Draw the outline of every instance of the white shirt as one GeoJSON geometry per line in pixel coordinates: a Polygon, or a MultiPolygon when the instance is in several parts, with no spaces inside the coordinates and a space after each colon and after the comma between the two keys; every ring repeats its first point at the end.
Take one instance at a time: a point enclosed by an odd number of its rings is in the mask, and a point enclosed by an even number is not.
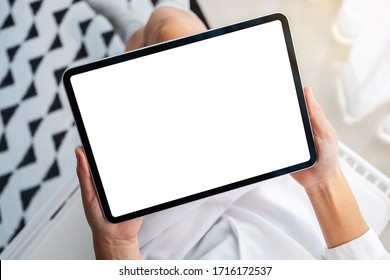
{"type": "MultiPolygon", "coordinates": [[[[142,254],[145,259],[287,259],[390,259],[389,255],[383,247],[374,231],[371,229],[361,237],[336,248],[327,249],[326,245],[313,210],[303,188],[288,176],[284,176],[279,178],[236,190],[153,214],[144,218],[144,222],[139,235],[139,240],[142,254]]],[[[379,215],[370,215],[369,211],[377,210],[378,203],[372,200],[361,203],[362,214],[369,218],[368,224],[376,226],[378,222],[374,219],[379,215]],[[371,205],[376,205],[375,209],[371,205]]],[[[370,197],[363,192],[362,197],[370,197]]]]}
{"type": "Polygon", "coordinates": [[[386,251],[376,235],[371,228],[365,234],[360,237],[345,244],[332,249],[325,249],[325,259],[344,260],[390,260],[390,254],[386,251]]]}

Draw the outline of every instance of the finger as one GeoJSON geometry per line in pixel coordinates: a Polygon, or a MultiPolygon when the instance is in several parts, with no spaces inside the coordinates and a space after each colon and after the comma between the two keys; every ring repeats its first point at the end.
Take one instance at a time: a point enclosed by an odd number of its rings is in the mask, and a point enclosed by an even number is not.
{"type": "Polygon", "coordinates": [[[310,120],[312,125],[313,131],[314,134],[321,138],[326,138],[329,136],[329,132],[333,130],[333,128],[327,119],[324,113],[318,103],[314,98],[312,90],[309,86],[304,88],[305,97],[308,109],[310,120]]]}
{"type": "Polygon", "coordinates": [[[76,156],[77,160],[77,174],[79,179],[81,190],[83,201],[86,203],[91,203],[96,197],[96,193],[94,185],[90,174],[88,164],[85,155],[84,150],[81,148],[77,148],[75,151],[76,156]]]}
{"type": "Polygon", "coordinates": [[[317,134],[318,128],[318,123],[317,119],[316,106],[313,95],[312,90],[310,87],[305,87],[304,90],[304,92],[306,103],[308,110],[309,116],[313,131],[314,134],[317,134]]]}
{"type": "Polygon", "coordinates": [[[310,120],[313,126],[317,125],[317,118],[316,105],[314,99],[313,93],[311,88],[309,87],[305,87],[304,89],[304,93],[307,106],[310,120]]]}

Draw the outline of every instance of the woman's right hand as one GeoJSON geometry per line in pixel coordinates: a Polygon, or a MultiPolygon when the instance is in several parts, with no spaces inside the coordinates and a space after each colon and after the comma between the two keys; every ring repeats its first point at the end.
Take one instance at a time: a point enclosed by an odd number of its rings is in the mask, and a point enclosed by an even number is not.
{"type": "Polygon", "coordinates": [[[316,187],[320,186],[320,183],[342,174],[339,164],[338,143],[338,138],[335,130],[326,118],[322,110],[316,100],[314,99],[312,91],[309,87],[305,87],[304,92],[309,115],[312,127],[317,156],[317,161],[315,165],[308,169],[293,173],[292,176],[298,183],[304,187],[307,192],[311,192],[316,191],[316,187]]]}

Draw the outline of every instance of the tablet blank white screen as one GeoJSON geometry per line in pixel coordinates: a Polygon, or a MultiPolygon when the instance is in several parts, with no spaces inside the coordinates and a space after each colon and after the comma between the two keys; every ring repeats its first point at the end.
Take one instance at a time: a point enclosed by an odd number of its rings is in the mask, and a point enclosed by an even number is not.
{"type": "Polygon", "coordinates": [[[279,21],[269,23],[132,60],[73,76],[71,81],[99,172],[113,216],[118,216],[242,180],[307,161],[310,157],[281,25],[279,21]]]}

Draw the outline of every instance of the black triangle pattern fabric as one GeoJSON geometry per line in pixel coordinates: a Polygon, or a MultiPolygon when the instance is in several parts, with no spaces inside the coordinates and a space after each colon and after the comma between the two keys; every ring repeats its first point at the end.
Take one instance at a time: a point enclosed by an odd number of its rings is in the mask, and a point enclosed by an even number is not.
{"type": "Polygon", "coordinates": [[[32,199],[34,198],[35,194],[39,191],[40,187],[41,186],[36,186],[29,188],[25,190],[24,190],[20,193],[22,204],[23,209],[26,210],[30,204],[32,199]]]}
{"type": "Polygon", "coordinates": [[[0,152],[8,150],[8,145],[5,133],[2,136],[1,134],[0,143],[0,152]]]}
{"type": "Polygon", "coordinates": [[[50,51],[55,50],[53,49],[61,48],[63,46],[60,38],[58,34],[53,41],[53,42],[50,47],[49,50],[50,51]]]}
{"type": "Polygon", "coordinates": [[[17,52],[20,47],[20,45],[16,45],[16,46],[11,47],[7,49],[7,55],[10,63],[11,62],[12,62],[17,52]]]}
{"type": "Polygon", "coordinates": [[[0,28],[0,30],[8,28],[15,25],[14,18],[13,20],[12,14],[9,14],[7,18],[4,21],[0,28]]]}
{"type": "Polygon", "coordinates": [[[34,163],[36,162],[36,158],[34,148],[32,144],[28,149],[26,153],[23,157],[22,161],[18,164],[17,168],[19,169],[34,163]]]}
{"type": "Polygon", "coordinates": [[[7,247],[22,230],[28,229],[29,223],[53,195],[75,176],[74,148],[81,145],[62,85],[62,76],[65,70],[71,66],[122,53],[125,46],[108,21],[95,13],[83,0],[29,0],[6,0],[0,13],[0,58],[6,58],[1,60],[0,75],[0,230],[0,255],[7,251],[7,247]],[[6,208],[2,201],[8,201],[7,205],[12,205],[12,209],[6,208]],[[13,215],[11,219],[5,215],[13,215]]]}
{"type": "Polygon", "coordinates": [[[37,97],[37,93],[34,82],[32,82],[30,86],[28,88],[26,92],[26,93],[22,99],[23,100],[24,100],[35,97],[36,95],[37,97]]]}
{"type": "Polygon", "coordinates": [[[62,74],[70,66],[122,53],[125,48],[119,37],[114,33],[111,25],[91,9],[85,1],[75,0],[58,1],[54,0],[5,0],[0,15],[0,163],[0,253],[7,251],[7,247],[22,230],[28,227],[29,223],[53,195],[75,176],[75,161],[73,148],[81,145],[78,136],[62,85],[62,74]]]}
{"type": "Polygon", "coordinates": [[[1,79],[0,80],[1,81],[0,84],[0,89],[5,87],[10,86],[14,84],[14,80],[13,75],[10,69],[9,69],[5,76],[1,79]]]}
{"type": "Polygon", "coordinates": [[[34,15],[36,15],[40,8],[42,4],[42,0],[38,1],[35,1],[30,4],[30,6],[34,15]]]}

